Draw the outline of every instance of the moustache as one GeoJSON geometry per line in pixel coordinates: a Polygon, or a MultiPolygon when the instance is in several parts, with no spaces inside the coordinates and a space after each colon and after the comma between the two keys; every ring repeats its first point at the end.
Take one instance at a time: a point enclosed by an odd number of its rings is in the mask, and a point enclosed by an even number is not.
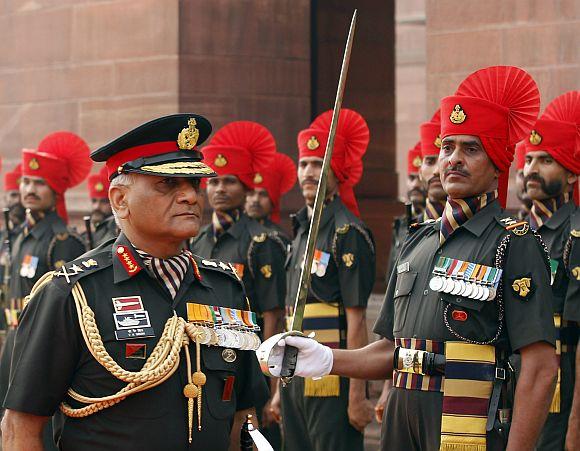
{"type": "Polygon", "coordinates": [[[459,174],[467,177],[470,176],[470,173],[464,169],[458,166],[449,166],[445,169],[444,174],[446,175],[451,171],[459,173],[459,174]]]}
{"type": "Polygon", "coordinates": [[[318,179],[311,178],[307,178],[301,182],[301,186],[303,186],[306,184],[313,184],[318,185],[319,181],[318,179]]]}
{"type": "Polygon", "coordinates": [[[27,194],[29,195],[26,195],[24,199],[27,200],[31,200],[29,199],[36,200],[40,200],[40,197],[36,195],[32,194],[27,194]]]}
{"type": "Polygon", "coordinates": [[[527,193],[527,183],[530,181],[534,181],[540,184],[542,191],[549,196],[553,197],[559,194],[562,190],[562,183],[559,181],[555,181],[551,183],[547,183],[543,177],[536,173],[534,173],[524,177],[524,188],[527,193]]]}
{"type": "Polygon", "coordinates": [[[417,194],[425,196],[424,195],[424,191],[418,188],[414,188],[412,189],[407,192],[408,196],[409,196],[413,194],[417,194]]]}

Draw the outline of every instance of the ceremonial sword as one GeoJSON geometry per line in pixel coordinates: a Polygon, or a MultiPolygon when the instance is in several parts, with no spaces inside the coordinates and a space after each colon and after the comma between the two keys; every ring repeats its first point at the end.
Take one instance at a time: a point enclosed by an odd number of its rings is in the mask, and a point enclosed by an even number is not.
{"type": "MultiPolygon", "coordinates": [[[[327,144],[314,204],[312,211],[303,264],[301,270],[300,278],[294,306],[292,321],[289,334],[301,334],[305,307],[311,282],[311,272],[320,222],[326,197],[327,183],[328,176],[335,138],[346,82],[357,16],[357,9],[353,14],[347,39],[341,69],[327,144]]],[[[280,376],[284,384],[288,383],[294,375],[298,353],[298,349],[291,346],[285,346],[284,354],[280,376]]]]}

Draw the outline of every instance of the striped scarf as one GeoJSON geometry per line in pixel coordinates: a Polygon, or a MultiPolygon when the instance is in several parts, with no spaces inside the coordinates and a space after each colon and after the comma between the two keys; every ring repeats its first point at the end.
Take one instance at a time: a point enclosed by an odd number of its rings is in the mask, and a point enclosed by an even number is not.
{"type": "Polygon", "coordinates": [[[238,221],[241,215],[241,209],[235,209],[230,211],[225,212],[221,212],[214,210],[212,216],[212,225],[214,240],[215,241],[233,225],[237,221],[238,221]]]}
{"type": "Polygon", "coordinates": [[[145,252],[135,248],[137,252],[141,257],[145,265],[152,275],[166,287],[173,299],[174,299],[186,274],[192,255],[190,251],[185,249],[178,255],[166,259],[156,258],[145,252]]]}
{"type": "Polygon", "coordinates": [[[440,233],[440,244],[443,244],[453,232],[475,215],[481,209],[497,198],[497,190],[494,191],[478,196],[460,199],[454,199],[448,198],[442,217],[440,233]]]}
{"type": "Polygon", "coordinates": [[[570,197],[569,193],[565,193],[560,196],[542,200],[533,200],[533,204],[530,213],[530,224],[533,229],[537,230],[548,221],[559,208],[569,201],[570,197]]]}
{"type": "Polygon", "coordinates": [[[429,199],[427,199],[424,213],[423,214],[423,220],[426,221],[430,219],[435,220],[439,219],[442,215],[446,204],[445,202],[436,202],[432,203],[429,199]]]}

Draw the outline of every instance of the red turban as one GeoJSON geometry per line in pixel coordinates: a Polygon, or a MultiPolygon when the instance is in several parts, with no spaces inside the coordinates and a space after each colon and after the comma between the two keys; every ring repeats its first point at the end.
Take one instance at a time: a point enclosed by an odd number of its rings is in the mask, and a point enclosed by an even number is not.
{"type": "Polygon", "coordinates": [[[420,124],[421,148],[421,152],[422,158],[435,155],[438,156],[441,148],[441,128],[440,109],[438,109],[433,116],[430,121],[420,124]]]}
{"type": "Polygon", "coordinates": [[[59,131],[46,136],[40,143],[37,150],[23,149],[22,173],[26,176],[35,176],[43,178],[56,194],[56,204],[57,212],[64,221],[68,221],[64,195],[65,191],[79,184],[86,178],[92,166],[92,162],[89,156],[89,148],[86,142],[74,133],[63,131],[59,131]]]}
{"type": "Polygon", "coordinates": [[[407,157],[407,175],[414,174],[418,174],[420,166],[422,161],[421,152],[421,142],[417,142],[415,146],[408,150],[407,157]]]}
{"type": "Polygon", "coordinates": [[[19,190],[20,181],[22,173],[21,164],[18,164],[14,170],[4,174],[4,191],[12,191],[19,190]]]}
{"type": "Polygon", "coordinates": [[[529,74],[520,68],[509,66],[493,66],[474,72],[463,81],[454,95],[441,99],[441,139],[453,135],[473,135],[480,139],[486,152],[500,173],[498,185],[499,202],[505,208],[507,195],[509,168],[514,158],[515,144],[529,134],[538,116],[540,101],[539,91],[535,82],[529,74]]]}
{"type": "Polygon", "coordinates": [[[248,121],[236,121],[226,125],[217,131],[208,144],[202,150],[204,157],[203,161],[215,171],[219,176],[228,175],[236,175],[248,189],[253,189],[255,173],[264,173],[276,153],[276,144],[274,138],[268,129],[259,123],[248,121]]]}
{"type": "Polygon", "coordinates": [[[107,168],[106,166],[103,166],[99,172],[94,174],[89,175],[87,179],[87,185],[89,193],[89,197],[92,199],[108,199],[108,192],[110,184],[107,168]]]}
{"type": "MultiPolygon", "coordinates": [[[[363,172],[362,158],[367,149],[370,135],[368,125],[362,116],[354,110],[346,109],[341,109],[337,126],[331,162],[331,167],[339,182],[339,193],[343,202],[355,215],[360,216],[353,188],[361,179],[363,172]]],[[[329,110],[321,114],[310,124],[309,128],[298,133],[299,160],[306,157],[317,157],[323,159],[325,154],[333,112],[329,110]]]]}
{"type": "Polygon", "coordinates": [[[281,196],[288,192],[295,184],[297,177],[297,170],[296,166],[290,157],[284,154],[277,153],[268,168],[262,173],[258,172],[254,178],[254,182],[255,188],[264,188],[268,193],[269,197],[272,202],[273,206],[271,217],[273,222],[280,223],[280,202],[281,196]]]}
{"type": "MultiPolygon", "coordinates": [[[[535,124],[533,129],[525,143],[526,153],[536,151],[546,151],[561,165],[574,174],[580,174],[580,155],[578,155],[580,144],[580,91],[570,91],[554,99],[547,107],[545,111],[535,124]]],[[[577,205],[579,204],[578,186],[576,185],[574,192],[574,199],[577,205]]]]}

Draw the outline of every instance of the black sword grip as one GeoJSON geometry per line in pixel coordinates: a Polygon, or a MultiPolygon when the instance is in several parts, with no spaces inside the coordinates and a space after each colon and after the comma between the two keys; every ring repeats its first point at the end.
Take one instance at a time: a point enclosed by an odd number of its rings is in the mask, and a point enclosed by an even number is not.
{"type": "Polygon", "coordinates": [[[281,372],[280,377],[285,378],[293,378],[296,367],[299,349],[297,347],[286,345],[283,358],[281,372]]]}

